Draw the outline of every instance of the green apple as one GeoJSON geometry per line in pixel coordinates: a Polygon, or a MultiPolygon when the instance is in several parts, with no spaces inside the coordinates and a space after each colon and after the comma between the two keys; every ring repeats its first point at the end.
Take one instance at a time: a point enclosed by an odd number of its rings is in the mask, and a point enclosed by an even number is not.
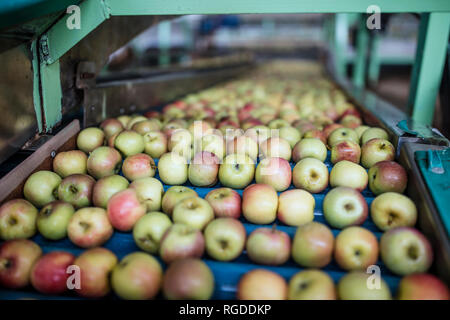
{"type": "Polygon", "coordinates": [[[279,137],[271,137],[266,140],[260,143],[259,148],[261,158],[274,157],[279,157],[287,160],[288,161],[291,159],[292,151],[291,147],[288,141],[279,137]]]}
{"type": "Polygon", "coordinates": [[[55,173],[50,171],[42,170],[43,171],[38,171],[29,176],[25,183],[23,191],[25,198],[38,208],[42,207],[48,203],[53,201],[57,199],[58,187],[62,180],[60,176],[55,173]]]}
{"type": "Polygon", "coordinates": [[[365,189],[368,183],[368,175],[365,169],[361,166],[350,161],[342,160],[334,165],[331,171],[330,176],[330,184],[332,188],[341,186],[346,187],[353,188],[359,191],[361,191],[365,189]]]}
{"type": "Polygon", "coordinates": [[[38,211],[31,203],[23,199],[14,199],[6,202],[0,207],[0,238],[4,240],[21,239],[32,237],[36,231],[36,222],[38,211]]]}
{"type": "Polygon", "coordinates": [[[149,120],[144,116],[140,115],[132,115],[132,116],[129,122],[127,123],[126,128],[128,130],[132,130],[133,126],[138,123],[149,120]]]}
{"type": "Polygon", "coordinates": [[[376,138],[370,140],[363,145],[361,149],[361,163],[365,168],[369,168],[381,161],[389,161],[394,160],[395,156],[395,148],[388,140],[376,138]]]}
{"type": "Polygon", "coordinates": [[[161,156],[158,163],[158,168],[159,176],[163,183],[170,185],[180,185],[185,183],[188,179],[188,166],[186,158],[174,152],[169,152],[161,156]]]}
{"type": "Polygon", "coordinates": [[[254,177],[255,167],[254,162],[248,155],[242,154],[231,154],[226,156],[223,162],[220,166],[219,171],[219,179],[222,185],[232,188],[237,189],[241,189],[245,187],[252,181],[254,177]]]}
{"type": "Polygon", "coordinates": [[[106,209],[107,203],[112,196],[118,192],[124,190],[128,188],[129,184],[128,180],[122,176],[116,175],[109,175],[111,176],[104,177],[98,180],[95,184],[93,189],[92,198],[93,203],[96,207],[100,207],[106,209]]]}
{"type": "Polygon", "coordinates": [[[292,176],[291,167],[288,161],[282,158],[266,158],[261,160],[256,169],[255,175],[255,179],[256,183],[261,183],[270,185],[275,188],[276,191],[283,191],[287,189],[291,184],[292,176]]]}
{"type": "Polygon", "coordinates": [[[290,258],[291,242],[287,233],[276,229],[275,225],[271,228],[258,228],[251,232],[246,243],[246,249],[249,259],[259,264],[270,265],[282,265],[290,258]]]}
{"type": "Polygon", "coordinates": [[[376,279],[374,280],[373,287],[368,285],[370,281],[369,277],[374,276],[362,271],[352,271],[343,276],[340,280],[337,286],[338,294],[339,299],[344,300],[391,300],[392,298],[389,288],[385,281],[381,277],[379,280],[379,286],[377,286],[376,279]]]}
{"type": "Polygon", "coordinates": [[[297,273],[289,280],[289,287],[288,300],[336,300],[337,296],[335,286],[332,278],[326,273],[317,269],[309,269],[297,273]]]}
{"type": "Polygon", "coordinates": [[[53,160],[53,171],[63,178],[73,174],[87,174],[87,157],[85,153],[79,150],[71,150],[64,152],[59,152],[53,160]]]}
{"type": "Polygon", "coordinates": [[[172,225],[170,218],[164,213],[154,211],[147,214],[141,217],[136,223],[133,228],[133,237],[135,242],[138,247],[144,251],[154,254],[158,252],[161,239],[163,235],[172,225]]]}
{"type": "Polygon", "coordinates": [[[306,158],[299,161],[295,166],[292,173],[293,179],[293,183],[296,188],[307,190],[309,192],[314,193],[318,193],[323,191],[328,185],[329,174],[327,166],[319,160],[314,158],[306,158]]]}
{"type": "Polygon", "coordinates": [[[299,131],[295,128],[291,126],[287,126],[279,129],[279,137],[285,140],[289,143],[290,147],[293,148],[301,139],[301,135],[299,131]]]}
{"type": "Polygon", "coordinates": [[[317,159],[324,163],[327,156],[327,149],[324,143],[320,139],[314,138],[304,138],[298,142],[293,148],[292,153],[292,160],[296,163],[303,159],[308,157],[317,159]]]}
{"type": "Polygon", "coordinates": [[[214,212],[208,201],[198,197],[191,197],[182,200],[176,204],[173,210],[172,217],[174,223],[184,224],[196,229],[203,230],[210,221],[214,219],[214,212]]]}
{"type": "Polygon", "coordinates": [[[190,257],[199,258],[203,255],[205,248],[205,240],[201,231],[199,230],[183,224],[179,224],[175,223],[165,232],[160,242],[159,254],[161,258],[165,263],[169,264],[176,260],[190,257]]]}
{"type": "Polygon", "coordinates": [[[328,144],[331,148],[332,147],[337,143],[341,141],[345,141],[348,140],[352,141],[356,143],[359,143],[359,139],[358,135],[353,129],[347,128],[338,128],[331,132],[331,133],[328,138],[328,144]]]}
{"type": "Polygon", "coordinates": [[[164,194],[162,198],[162,202],[161,206],[163,212],[169,216],[171,216],[174,208],[176,204],[184,199],[198,196],[195,190],[189,188],[185,186],[173,186],[168,189],[164,194]]]}
{"type": "Polygon", "coordinates": [[[142,178],[135,180],[130,184],[130,188],[135,189],[136,193],[140,202],[146,205],[147,212],[153,211],[157,211],[161,210],[161,206],[162,198],[164,192],[162,183],[158,179],[151,177],[142,178]]]}
{"type": "Polygon", "coordinates": [[[92,127],[84,129],[78,134],[77,139],[77,146],[78,148],[86,153],[88,153],[92,151],[98,147],[104,144],[104,140],[105,136],[103,131],[100,129],[95,127],[92,127]]]}
{"type": "Polygon", "coordinates": [[[286,300],[288,295],[288,286],[284,278],[277,273],[264,269],[253,269],[242,276],[238,284],[236,296],[240,300],[286,300]]]}
{"type": "Polygon", "coordinates": [[[288,190],[280,194],[278,203],[277,218],[282,222],[288,225],[293,226],[299,226],[307,223],[313,221],[314,217],[315,199],[308,191],[299,189],[291,189],[293,190],[288,190]]]}
{"type": "Polygon", "coordinates": [[[93,188],[96,182],[91,176],[84,174],[73,174],[63,179],[58,188],[58,198],[63,201],[67,202],[71,204],[76,208],[86,207],[91,205],[93,188]]]}
{"type": "Polygon", "coordinates": [[[124,127],[120,121],[116,119],[112,118],[108,118],[108,119],[103,120],[101,124],[100,125],[100,129],[102,129],[105,135],[106,140],[115,134],[123,131],[124,127]]]}
{"type": "Polygon", "coordinates": [[[86,207],[76,211],[72,216],[67,227],[67,234],[72,243],[83,248],[90,248],[100,246],[110,239],[114,231],[104,208],[86,207]]]}
{"type": "Polygon", "coordinates": [[[249,137],[244,135],[240,135],[242,136],[235,137],[229,140],[227,144],[226,149],[227,155],[234,154],[240,154],[249,156],[251,159],[256,160],[258,156],[258,145],[256,141],[249,137]]]}
{"type": "Polygon", "coordinates": [[[388,140],[389,140],[389,136],[387,132],[384,129],[376,127],[375,127],[365,130],[361,137],[361,145],[363,145],[367,142],[372,139],[377,138],[388,140]]]}
{"type": "Polygon", "coordinates": [[[357,133],[359,138],[361,139],[362,136],[365,131],[371,127],[365,125],[361,125],[359,126],[354,129],[356,133],[357,133]]]}
{"type": "Polygon", "coordinates": [[[208,151],[201,151],[196,154],[189,165],[188,172],[188,178],[191,184],[195,186],[203,187],[207,187],[215,185],[217,181],[220,160],[215,154],[208,151]]]}
{"type": "Polygon", "coordinates": [[[118,151],[114,148],[105,146],[102,146],[97,148],[91,152],[88,158],[87,165],[87,170],[90,175],[95,178],[98,179],[112,175],[116,174],[120,171],[122,164],[122,157],[118,151]]]}
{"type": "Polygon", "coordinates": [[[268,224],[273,222],[276,218],[278,203],[278,196],[276,190],[272,186],[264,184],[252,184],[245,189],[242,196],[242,212],[244,216],[249,222],[257,224],[268,224]]]}
{"type": "Polygon", "coordinates": [[[231,218],[217,218],[208,224],[204,232],[206,246],[206,250],[209,256],[216,260],[223,261],[230,261],[238,257],[242,252],[244,248],[246,239],[246,231],[243,225],[239,220],[231,218]]]}
{"type": "Polygon", "coordinates": [[[371,216],[373,221],[379,229],[386,231],[398,227],[413,227],[416,223],[418,214],[416,206],[412,200],[406,196],[395,192],[386,192],[376,197],[371,204],[371,216]]]}
{"type": "Polygon", "coordinates": [[[145,148],[145,144],[144,139],[140,134],[134,131],[128,130],[124,130],[118,134],[118,135],[115,139],[114,144],[115,148],[121,152],[124,156],[128,156],[137,154],[143,152],[145,148]]]}
{"type": "Polygon", "coordinates": [[[163,154],[167,152],[167,138],[165,134],[161,132],[157,131],[152,131],[154,132],[149,132],[147,133],[143,136],[145,144],[145,150],[144,148],[145,153],[149,155],[153,158],[160,158],[163,154]]]}
{"type": "Polygon", "coordinates": [[[53,201],[42,208],[39,213],[37,219],[37,226],[38,230],[45,238],[53,240],[59,240],[65,238],[67,235],[67,229],[71,218],[75,211],[74,207],[69,203],[62,201],[53,201]]]}

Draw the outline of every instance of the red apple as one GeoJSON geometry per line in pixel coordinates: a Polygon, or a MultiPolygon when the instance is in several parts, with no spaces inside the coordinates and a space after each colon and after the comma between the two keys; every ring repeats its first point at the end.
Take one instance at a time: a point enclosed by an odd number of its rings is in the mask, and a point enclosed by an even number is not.
{"type": "Polygon", "coordinates": [[[90,248],[102,245],[113,235],[113,227],[109,221],[105,210],[101,208],[88,207],[80,209],[74,213],[69,222],[67,230],[69,239],[75,244],[84,248],[90,248]]]}
{"type": "Polygon", "coordinates": [[[276,190],[271,186],[264,184],[252,184],[244,190],[242,198],[242,211],[245,218],[250,222],[257,224],[267,224],[271,223],[275,220],[278,206],[278,196],[276,190]]]}
{"type": "Polygon", "coordinates": [[[255,176],[256,183],[262,184],[266,184],[270,185],[277,191],[284,191],[290,186],[292,178],[292,174],[290,165],[288,161],[282,158],[264,158],[258,165],[256,169],[255,176]]]}
{"type": "Polygon", "coordinates": [[[324,132],[321,130],[317,129],[313,129],[305,132],[303,136],[303,139],[308,138],[315,138],[320,140],[325,144],[327,143],[327,139],[324,132]]]}
{"type": "Polygon", "coordinates": [[[122,171],[124,176],[129,180],[133,181],[140,178],[151,177],[155,176],[157,166],[152,158],[148,155],[143,153],[133,155],[129,156],[124,160],[122,167],[122,171]]]}
{"type": "Polygon", "coordinates": [[[146,213],[146,209],[145,205],[141,204],[134,189],[127,189],[117,193],[112,196],[108,202],[107,207],[107,212],[109,220],[114,228],[121,231],[130,231],[133,227],[137,220],[146,213]]]}
{"type": "Polygon", "coordinates": [[[343,128],[343,125],[337,123],[333,123],[326,126],[325,127],[323,130],[324,135],[328,141],[328,139],[329,135],[335,130],[339,128],[343,128]]]}
{"type": "Polygon", "coordinates": [[[238,219],[241,214],[241,197],[234,189],[224,187],[211,190],[205,197],[205,200],[207,200],[213,209],[214,213],[217,218],[222,217],[228,217],[238,219]]]}
{"type": "Polygon", "coordinates": [[[402,300],[450,300],[450,292],[446,284],[433,275],[424,273],[416,273],[418,274],[413,274],[403,277],[398,286],[397,299],[402,300]]]}
{"type": "Polygon", "coordinates": [[[407,186],[407,182],[408,180],[406,170],[402,166],[397,163],[393,161],[380,161],[375,164],[370,168],[368,173],[369,179],[369,185],[370,189],[374,194],[378,195],[385,192],[392,192],[403,193],[407,186]]]}
{"type": "Polygon", "coordinates": [[[259,264],[272,265],[280,265],[285,263],[290,258],[291,244],[290,239],[287,233],[276,229],[275,224],[272,228],[258,228],[251,232],[247,239],[246,248],[247,254],[251,260],[259,264]]]}
{"type": "Polygon", "coordinates": [[[164,234],[162,238],[161,237],[159,252],[161,258],[164,262],[169,264],[176,260],[190,257],[199,258],[202,256],[205,249],[205,242],[204,237],[201,231],[183,224],[173,224],[164,234]]]}
{"type": "Polygon", "coordinates": [[[331,152],[331,162],[334,164],[340,161],[345,160],[353,162],[359,165],[361,154],[361,149],[359,144],[349,140],[345,140],[337,143],[332,147],[331,152]]]}
{"type": "Polygon", "coordinates": [[[122,124],[119,120],[112,118],[108,118],[110,119],[105,119],[100,125],[100,127],[103,131],[105,135],[106,139],[107,139],[116,134],[124,130],[124,126],[122,124]]]}

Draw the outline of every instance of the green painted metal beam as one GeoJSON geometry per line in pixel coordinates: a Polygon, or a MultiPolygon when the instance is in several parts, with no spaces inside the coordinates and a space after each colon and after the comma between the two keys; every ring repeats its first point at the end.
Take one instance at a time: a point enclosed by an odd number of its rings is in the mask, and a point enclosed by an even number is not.
{"type": "Polygon", "coordinates": [[[334,58],[335,70],[338,77],[342,78],[346,77],[346,56],[348,37],[348,27],[347,14],[343,13],[339,13],[335,15],[334,19],[334,58]]]}
{"type": "Polygon", "coordinates": [[[57,61],[49,65],[45,63],[41,63],[40,70],[41,87],[42,89],[41,93],[42,97],[44,129],[48,133],[62,118],[62,112],[61,108],[62,100],[62,93],[60,75],[60,68],[59,59],[57,61]]]}
{"type": "Polygon", "coordinates": [[[33,77],[33,100],[36,117],[39,132],[43,132],[43,122],[41,104],[40,84],[39,57],[39,53],[36,39],[31,44],[32,61],[33,77]]]}
{"type": "Polygon", "coordinates": [[[367,56],[369,43],[369,36],[364,17],[360,16],[359,18],[359,22],[357,34],[357,41],[356,45],[357,47],[356,58],[353,73],[353,84],[358,87],[364,87],[365,83],[366,67],[367,56]]]}
{"type": "Polygon", "coordinates": [[[450,13],[433,13],[429,14],[422,14],[419,32],[418,44],[416,51],[416,59],[414,64],[407,110],[413,120],[422,123],[431,125],[433,118],[436,99],[441,81],[450,29],[450,13]]]}
{"type": "Polygon", "coordinates": [[[158,60],[158,64],[161,66],[167,66],[170,64],[170,60],[171,32],[171,21],[163,21],[159,23],[157,31],[157,37],[159,53],[158,60]]]}
{"type": "Polygon", "coordinates": [[[371,40],[371,48],[369,56],[368,78],[370,83],[373,84],[379,83],[378,82],[380,71],[380,63],[379,46],[381,39],[380,35],[377,31],[373,36],[371,40]]]}

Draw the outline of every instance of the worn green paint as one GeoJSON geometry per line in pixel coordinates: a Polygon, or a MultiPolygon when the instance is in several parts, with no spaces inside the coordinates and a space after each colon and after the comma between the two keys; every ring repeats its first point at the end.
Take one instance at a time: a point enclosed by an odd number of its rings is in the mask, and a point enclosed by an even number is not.
{"type": "Polygon", "coordinates": [[[415,63],[413,69],[413,74],[411,82],[409,99],[408,104],[408,111],[411,115],[413,120],[426,124],[431,124],[433,119],[435,103],[441,80],[444,64],[450,28],[450,13],[433,13],[422,15],[415,63]]]}
{"type": "Polygon", "coordinates": [[[33,77],[33,98],[34,106],[39,133],[43,131],[43,125],[41,107],[41,96],[39,86],[40,81],[39,64],[37,42],[35,39],[31,44],[32,61],[33,77]]]}
{"type": "Polygon", "coordinates": [[[366,20],[360,15],[359,20],[357,39],[357,44],[356,42],[357,50],[355,64],[353,72],[353,84],[358,87],[363,87],[365,84],[366,59],[368,51],[369,39],[368,31],[366,25],[366,20]]]}
{"type": "Polygon", "coordinates": [[[371,41],[371,48],[370,52],[368,72],[368,78],[370,83],[374,84],[378,83],[379,76],[380,72],[380,63],[379,46],[381,39],[381,38],[379,33],[375,33],[372,38],[371,41]]]}
{"type": "Polygon", "coordinates": [[[159,51],[158,62],[160,66],[168,66],[170,63],[170,49],[171,41],[170,43],[171,33],[171,22],[169,21],[163,21],[159,23],[157,33],[157,38],[159,51]]]}
{"type": "Polygon", "coordinates": [[[346,56],[348,36],[348,27],[347,14],[343,13],[339,13],[335,15],[334,26],[334,60],[336,75],[341,78],[346,77],[346,56]]]}
{"type": "Polygon", "coordinates": [[[62,98],[62,93],[60,75],[60,67],[59,60],[58,60],[51,64],[41,63],[40,68],[40,75],[42,91],[41,90],[44,115],[44,130],[48,132],[51,131],[52,127],[58,123],[62,118],[61,102],[62,98]]]}

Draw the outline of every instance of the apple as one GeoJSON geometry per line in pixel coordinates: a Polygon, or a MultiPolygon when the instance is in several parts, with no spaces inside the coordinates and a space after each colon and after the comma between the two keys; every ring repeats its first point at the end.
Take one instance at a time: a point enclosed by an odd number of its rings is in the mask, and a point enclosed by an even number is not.
{"type": "Polygon", "coordinates": [[[135,180],[130,184],[130,188],[134,189],[137,194],[139,202],[146,206],[146,211],[148,212],[161,210],[161,206],[162,198],[164,192],[162,183],[155,178],[151,177],[142,178],[135,180]]]}
{"type": "Polygon", "coordinates": [[[127,156],[138,154],[143,152],[145,148],[145,142],[143,137],[138,133],[134,131],[129,130],[125,130],[120,132],[116,138],[115,137],[114,145],[117,150],[119,150],[122,155],[127,156]]]}
{"type": "Polygon", "coordinates": [[[173,186],[168,189],[164,194],[162,200],[162,208],[163,212],[167,214],[168,216],[172,216],[173,210],[176,204],[181,201],[187,198],[194,197],[198,196],[195,190],[189,188],[185,186],[173,186]]]}
{"type": "Polygon", "coordinates": [[[330,229],[324,224],[312,221],[297,228],[292,244],[292,257],[295,262],[304,267],[321,268],[326,266],[331,262],[334,244],[334,237],[330,229]]]}
{"type": "Polygon", "coordinates": [[[255,175],[255,179],[256,183],[259,183],[271,185],[277,191],[283,191],[287,189],[291,184],[292,176],[291,167],[288,161],[282,158],[275,158],[269,157],[261,160],[256,169],[255,175]]]}
{"type": "Polygon", "coordinates": [[[380,253],[383,263],[394,273],[400,275],[406,275],[414,273],[422,273],[427,271],[431,266],[433,259],[433,253],[431,245],[427,238],[420,232],[414,228],[406,227],[398,227],[387,231],[383,234],[380,240],[380,253]]]}
{"type": "Polygon", "coordinates": [[[210,124],[208,122],[200,120],[197,120],[193,122],[188,126],[188,130],[191,134],[194,139],[194,140],[199,139],[200,139],[204,136],[210,134],[212,128],[210,124]]]}
{"type": "Polygon", "coordinates": [[[218,159],[222,160],[225,154],[226,148],[225,142],[223,137],[222,136],[219,131],[219,133],[217,134],[210,134],[206,135],[201,138],[200,143],[201,151],[208,152],[214,154],[218,159]]]}
{"type": "Polygon", "coordinates": [[[215,217],[228,217],[238,219],[241,214],[241,198],[239,194],[234,190],[230,188],[223,187],[221,188],[213,189],[206,195],[204,199],[207,200],[213,209],[215,217]]]}
{"type": "Polygon", "coordinates": [[[226,146],[226,151],[227,155],[234,154],[240,154],[249,156],[251,159],[256,160],[258,156],[258,144],[251,138],[244,135],[242,136],[235,137],[231,140],[229,140],[226,146]]]}
{"type": "Polygon", "coordinates": [[[205,249],[205,240],[201,231],[195,228],[193,228],[187,225],[175,223],[164,233],[160,241],[159,253],[161,258],[165,263],[169,264],[176,260],[190,257],[197,258],[201,258],[205,249]]]}
{"type": "Polygon", "coordinates": [[[271,137],[271,131],[267,126],[261,125],[255,125],[257,126],[253,126],[245,131],[245,136],[247,136],[251,138],[260,146],[261,143],[271,137]]]}
{"type": "Polygon", "coordinates": [[[322,143],[326,144],[327,142],[325,135],[322,130],[317,129],[313,129],[305,132],[303,136],[303,139],[313,139],[311,138],[319,139],[322,143]]]}
{"type": "Polygon", "coordinates": [[[209,223],[204,231],[206,250],[209,256],[216,260],[223,261],[231,261],[238,257],[242,252],[245,246],[246,238],[246,231],[243,225],[239,220],[233,218],[225,217],[223,218],[217,218],[209,223]]]}
{"type": "Polygon", "coordinates": [[[76,245],[83,248],[90,248],[103,245],[113,234],[113,229],[104,208],[87,207],[78,210],[72,215],[67,228],[67,234],[70,240],[76,245]]]}
{"type": "Polygon", "coordinates": [[[159,176],[163,183],[170,185],[179,185],[183,184],[187,181],[188,177],[188,165],[186,159],[182,156],[178,154],[173,152],[169,152],[161,156],[158,163],[158,168],[159,176]]]}
{"type": "Polygon", "coordinates": [[[219,168],[220,159],[215,154],[208,151],[201,151],[196,154],[193,159],[189,165],[188,170],[188,178],[191,184],[195,186],[203,187],[207,187],[211,186],[216,185],[219,168]]]}
{"type": "Polygon", "coordinates": [[[137,194],[137,192],[133,189],[130,188],[125,190],[120,191],[112,196],[108,202],[107,207],[107,214],[112,226],[116,229],[122,231],[130,231],[133,227],[137,220],[146,213],[146,208],[145,204],[140,203],[137,194]]]}
{"type": "Polygon", "coordinates": [[[157,131],[153,131],[147,133],[143,135],[145,145],[144,150],[145,153],[149,155],[153,158],[160,158],[163,154],[167,152],[167,138],[165,134],[161,132],[157,131]]]}
{"type": "Polygon", "coordinates": [[[66,272],[68,267],[74,264],[75,256],[69,252],[59,251],[53,251],[46,254],[39,258],[32,267],[30,280],[33,287],[39,292],[47,294],[61,294],[68,290],[67,281],[70,274],[66,272]]]}
{"type": "Polygon", "coordinates": [[[362,125],[362,121],[360,117],[350,114],[346,114],[348,115],[345,115],[341,118],[340,123],[345,127],[355,129],[360,126],[362,125]]]}
{"type": "Polygon", "coordinates": [[[314,138],[304,138],[298,142],[294,147],[292,151],[292,160],[296,163],[303,159],[308,157],[317,159],[324,163],[327,156],[327,149],[325,145],[321,140],[314,138]]]}
{"type": "Polygon", "coordinates": [[[4,242],[0,245],[0,286],[4,288],[18,289],[28,286],[32,267],[37,260],[42,256],[42,249],[35,243],[29,240],[23,239],[18,239],[16,240],[11,240],[4,242]]]}
{"type": "Polygon", "coordinates": [[[124,127],[120,121],[116,119],[112,118],[108,118],[103,121],[102,122],[99,127],[103,130],[106,139],[110,138],[112,136],[117,133],[119,133],[124,130],[124,127]]]}
{"type": "Polygon", "coordinates": [[[103,145],[104,143],[105,136],[104,132],[100,129],[95,127],[91,127],[81,130],[78,135],[76,143],[78,148],[86,153],[89,153],[98,147],[103,145]]]}
{"type": "Polygon", "coordinates": [[[203,230],[210,221],[214,219],[214,212],[212,208],[207,201],[201,198],[197,197],[192,197],[181,200],[177,203],[173,209],[172,216],[174,223],[179,223],[184,224],[196,229],[203,230]]]}
{"type": "Polygon", "coordinates": [[[311,221],[313,221],[314,217],[315,200],[313,196],[307,191],[299,189],[294,189],[283,192],[279,195],[277,215],[278,219],[285,224],[292,226],[297,226],[305,224],[311,221]]]}
{"type": "Polygon", "coordinates": [[[344,275],[339,281],[337,287],[338,295],[339,299],[344,300],[391,300],[392,298],[391,293],[388,286],[385,281],[381,277],[379,280],[379,288],[369,286],[371,274],[363,271],[353,271],[344,275]]]}
{"type": "Polygon", "coordinates": [[[122,172],[125,177],[129,180],[133,181],[140,178],[153,177],[156,172],[156,166],[154,160],[149,155],[142,153],[137,154],[126,157],[123,163],[122,168],[122,172]]]}
{"type": "Polygon", "coordinates": [[[162,127],[160,121],[156,119],[152,119],[148,120],[140,121],[132,125],[131,130],[135,131],[140,134],[143,135],[150,132],[155,132],[161,130],[162,127]]]}
{"type": "Polygon", "coordinates": [[[53,240],[59,240],[65,238],[67,234],[67,230],[69,222],[75,211],[74,207],[69,203],[62,201],[55,201],[48,204],[41,209],[37,217],[36,225],[39,232],[43,236],[48,239],[53,240]]]}
{"type": "Polygon", "coordinates": [[[355,189],[347,187],[336,187],[327,193],[323,201],[323,210],[324,216],[328,224],[334,228],[341,229],[354,225],[360,225],[368,218],[368,206],[366,201],[359,191],[355,189]]]}
{"type": "Polygon", "coordinates": [[[24,197],[29,201],[35,206],[39,208],[57,199],[58,187],[62,180],[60,176],[55,173],[50,171],[42,170],[43,171],[38,171],[30,175],[26,181],[23,190],[24,197]]]}
{"type": "Polygon", "coordinates": [[[370,127],[365,125],[361,125],[355,128],[354,129],[361,141],[361,138],[363,134],[366,130],[370,128],[370,127]]]}
{"type": "Polygon", "coordinates": [[[331,187],[337,187],[341,186],[353,188],[359,191],[365,190],[368,182],[368,175],[365,169],[359,165],[352,162],[346,160],[342,160],[334,165],[331,171],[330,176],[330,183],[331,187]]]}
{"type": "Polygon", "coordinates": [[[258,264],[271,265],[282,265],[289,259],[291,250],[291,242],[287,233],[276,229],[275,225],[271,228],[258,228],[251,232],[247,239],[246,248],[247,254],[250,260],[258,264]]]}
{"type": "Polygon", "coordinates": [[[387,192],[376,197],[371,204],[371,217],[376,226],[381,230],[386,231],[398,227],[413,227],[417,220],[418,215],[416,206],[410,198],[401,194],[393,192],[387,192]]]}
{"type": "Polygon", "coordinates": [[[336,300],[337,296],[335,286],[332,278],[326,273],[317,269],[309,269],[297,273],[290,279],[289,283],[288,300],[336,300]]]}
{"type": "Polygon", "coordinates": [[[146,112],[145,111],[144,116],[150,119],[154,118],[156,119],[160,119],[161,115],[161,113],[160,112],[153,110],[151,110],[146,112]]]}
{"type": "Polygon", "coordinates": [[[397,299],[402,300],[450,300],[450,292],[448,288],[445,283],[444,283],[435,276],[431,274],[421,273],[414,274],[408,275],[402,278],[398,286],[397,299]]]}
{"type": "Polygon", "coordinates": [[[361,137],[361,145],[363,145],[370,140],[376,138],[382,139],[389,140],[389,136],[387,132],[384,129],[380,128],[374,127],[366,130],[364,132],[361,137]]]}
{"type": "Polygon", "coordinates": [[[207,300],[212,297],[214,290],[214,276],[209,267],[200,259],[187,258],[185,259],[177,260],[168,267],[164,275],[162,288],[165,298],[172,300],[207,300]]]}
{"type": "Polygon", "coordinates": [[[95,207],[100,207],[106,209],[107,207],[107,203],[112,196],[116,193],[123,190],[128,189],[129,183],[127,179],[121,176],[117,175],[111,175],[102,178],[98,180],[95,184],[93,188],[92,197],[92,201],[95,207]]]}
{"type": "Polygon", "coordinates": [[[120,171],[122,164],[122,158],[120,154],[116,149],[107,146],[103,146],[98,148],[91,152],[88,158],[87,163],[87,170],[90,175],[97,179],[101,179],[101,178],[116,174],[120,171]]]}
{"type": "Polygon", "coordinates": [[[94,184],[96,183],[94,179],[90,176],[85,174],[73,174],[63,179],[58,188],[58,198],[63,201],[67,202],[71,204],[76,208],[80,208],[90,206],[92,201],[92,196],[94,184]]]}
{"type": "Polygon", "coordinates": [[[126,128],[128,124],[131,119],[131,116],[127,115],[120,115],[122,116],[118,116],[116,119],[121,123],[124,128],[126,128]]]}
{"type": "Polygon", "coordinates": [[[153,211],[141,217],[136,223],[133,228],[133,237],[135,242],[138,247],[144,251],[154,254],[158,252],[161,239],[163,235],[172,225],[170,218],[165,214],[157,211],[153,211]]]}
{"type": "Polygon", "coordinates": [[[186,129],[182,128],[178,128],[173,131],[168,138],[168,150],[170,151],[174,151],[180,154],[182,150],[183,151],[191,148],[191,144],[192,145],[194,141],[192,136],[190,132],[186,129]]]}
{"type": "Polygon", "coordinates": [[[271,137],[264,141],[260,145],[260,153],[262,158],[273,157],[279,157],[287,160],[288,162],[291,158],[292,151],[288,142],[282,138],[276,137],[271,137]]]}
{"type": "Polygon", "coordinates": [[[118,261],[114,253],[105,248],[99,247],[86,250],[75,259],[74,264],[80,268],[80,288],[74,290],[81,296],[91,298],[98,298],[106,296],[110,291],[110,287],[109,278],[118,261]]]}
{"type": "Polygon", "coordinates": [[[357,143],[359,143],[359,138],[357,134],[353,129],[347,128],[338,128],[333,131],[330,134],[328,138],[328,144],[331,148],[332,147],[338,142],[343,141],[349,141],[347,140],[357,143]]]}
{"type": "Polygon", "coordinates": [[[406,170],[399,164],[393,161],[380,161],[375,164],[370,168],[368,172],[369,180],[369,187],[372,192],[376,195],[386,192],[392,192],[403,193],[407,186],[407,182],[408,180],[406,170]]]}
{"type": "Polygon", "coordinates": [[[318,193],[323,191],[328,185],[329,174],[328,169],[324,163],[317,159],[313,158],[304,158],[297,163],[294,168],[292,173],[293,179],[293,183],[296,188],[307,190],[309,192],[314,193],[318,193]]]}
{"type": "Polygon", "coordinates": [[[361,149],[361,163],[365,168],[369,168],[378,162],[383,161],[392,161],[395,157],[395,149],[393,145],[387,140],[375,138],[370,140],[363,145],[361,149]]]}
{"type": "Polygon", "coordinates": [[[119,132],[117,133],[116,133],[110,137],[106,140],[106,145],[112,148],[116,147],[114,146],[116,137],[118,136],[120,132],[119,132]]]}
{"type": "Polygon", "coordinates": [[[232,188],[237,189],[241,189],[245,187],[252,181],[254,177],[255,167],[254,162],[248,155],[240,154],[231,154],[226,156],[223,162],[219,168],[219,178],[220,182],[223,186],[232,188]]]}
{"type": "Polygon", "coordinates": [[[290,125],[291,124],[287,121],[279,118],[277,118],[270,121],[267,126],[271,129],[280,129],[284,127],[289,127],[290,125]]]}
{"type": "Polygon", "coordinates": [[[242,122],[245,120],[246,120],[251,117],[251,111],[255,109],[256,107],[253,103],[249,102],[241,108],[239,109],[238,116],[239,121],[242,122]]]}
{"type": "Polygon", "coordinates": [[[132,130],[133,126],[138,123],[145,121],[147,121],[147,118],[145,116],[139,115],[132,115],[132,116],[129,122],[127,123],[126,128],[128,130],[132,130]]]}
{"type": "Polygon", "coordinates": [[[63,178],[73,174],[85,174],[87,171],[87,157],[85,153],[79,150],[71,150],[64,152],[59,152],[53,160],[53,171],[63,178]]]}
{"type": "Polygon", "coordinates": [[[336,143],[331,149],[331,163],[335,164],[340,161],[345,160],[353,162],[359,164],[361,156],[361,149],[359,144],[349,140],[345,140],[336,143]]]}
{"type": "Polygon", "coordinates": [[[38,211],[31,203],[23,199],[14,199],[6,202],[0,207],[0,237],[2,240],[23,239],[31,237],[36,233],[36,222],[38,211]]]}
{"type": "Polygon", "coordinates": [[[244,216],[249,222],[257,224],[268,224],[273,222],[276,218],[278,203],[278,196],[276,190],[272,186],[264,184],[252,184],[243,190],[242,201],[242,211],[244,216]]]}
{"type": "Polygon", "coordinates": [[[135,252],[125,256],[114,268],[111,275],[111,285],[114,291],[120,298],[130,300],[144,300],[153,299],[158,293],[161,287],[163,274],[162,267],[156,258],[144,252],[135,252]]]}
{"type": "Polygon", "coordinates": [[[291,126],[286,126],[288,127],[283,127],[279,129],[279,137],[285,140],[289,143],[290,147],[293,148],[301,139],[301,135],[299,131],[295,128],[291,126]]]}
{"type": "Polygon", "coordinates": [[[335,130],[339,128],[343,128],[344,126],[341,124],[335,123],[331,123],[333,124],[326,125],[323,130],[322,130],[327,141],[331,133],[335,130]]]}
{"type": "Polygon", "coordinates": [[[237,294],[237,299],[242,300],[286,300],[288,295],[288,287],[285,279],[276,273],[265,269],[253,269],[242,276],[238,283],[237,294]]]}

